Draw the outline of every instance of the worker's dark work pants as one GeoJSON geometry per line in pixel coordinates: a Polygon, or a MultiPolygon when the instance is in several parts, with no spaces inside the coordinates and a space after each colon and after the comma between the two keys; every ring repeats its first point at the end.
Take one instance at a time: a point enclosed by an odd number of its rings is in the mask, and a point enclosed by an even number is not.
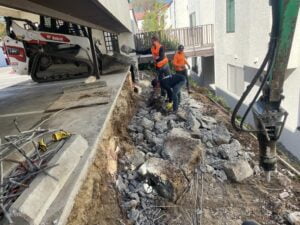
{"type": "Polygon", "coordinates": [[[169,100],[171,100],[173,103],[173,111],[177,111],[181,100],[181,96],[180,92],[181,88],[185,85],[186,80],[184,76],[180,75],[172,75],[167,78],[163,79],[160,81],[161,87],[165,89],[167,92],[169,100]]]}
{"type": "Polygon", "coordinates": [[[186,86],[188,91],[190,91],[189,81],[188,77],[188,73],[187,69],[183,69],[185,70],[177,71],[176,70],[176,74],[185,76],[186,78],[186,86]]]}
{"type": "MultiPolygon", "coordinates": [[[[163,77],[171,74],[170,68],[168,62],[167,64],[160,68],[157,68],[157,74],[159,82],[161,80],[162,80],[163,77]]],[[[166,92],[162,87],[161,90],[161,96],[166,96],[166,92]]]]}

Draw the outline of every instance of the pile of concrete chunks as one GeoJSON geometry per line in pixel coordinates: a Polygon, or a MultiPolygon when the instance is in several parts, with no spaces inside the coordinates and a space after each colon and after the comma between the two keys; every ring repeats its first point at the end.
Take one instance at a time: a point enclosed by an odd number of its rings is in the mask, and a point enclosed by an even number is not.
{"type": "MultiPolygon", "coordinates": [[[[213,118],[203,114],[203,106],[198,102],[184,95],[182,99],[182,110],[176,114],[163,115],[160,111],[149,106],[144,102],[139,102],[139,109],[128,128],[135,146],[134,150],[126,153],[124,157],[120,159],[120,163],[125,165],[124,170],[119,175],[117,181],[117,186],[123,197],[123,207],[127,212],[128,218],[137,223],[141,224],[147,220],[151,221],[151,216],[155,215],[155,210],[149,212],[149,208],[155,204],[156,195],[173,202],[176,202],[189,186],[189,181],[193,179],[195,171],[199,170],[203,173],[209,173],[222,182],[228,179],[234,182],[242,182],[254,174],[254,171],[250,165],[254,154],[250,151],[245,151],[239,141],[234,139],[224,124],[218,122],[213,118]],[[141,213],[147,208],[147,215],[141,213]]],[[[145,93],[144,99],[148,98],[150,94],[145,93]]]]}

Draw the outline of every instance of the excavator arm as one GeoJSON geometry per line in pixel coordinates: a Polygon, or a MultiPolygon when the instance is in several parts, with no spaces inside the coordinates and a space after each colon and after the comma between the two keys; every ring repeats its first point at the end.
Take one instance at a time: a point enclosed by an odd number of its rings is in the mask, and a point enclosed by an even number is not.
{"type": "Polygon", "coordinates": [[[257,73],[237,104],[233,112],[231,120],[233,126],[236,130],[241,131],[255,132],[258,138],[260,150],[260,164],[267,173],[267,179],[270,180],[270,172],[276,169],[276,143],[280,137],[282,131],[284,127],[288,114],[281,106],[281,102],[284,98],[283,93],[283,87],[291,49],[293,40],[300,3],[300,0],[271,0],[273,22],[269,45],[268,51],[262,64],[257,73]],[[252,89],[259,80],[261,81],[260,87],[242,118],[241,122],[237,125],[236,118],[241,107],[244,101],[252,89]],[[256,130],[244,130],[244,123],[251,109],[255,120],[256,130]]]}

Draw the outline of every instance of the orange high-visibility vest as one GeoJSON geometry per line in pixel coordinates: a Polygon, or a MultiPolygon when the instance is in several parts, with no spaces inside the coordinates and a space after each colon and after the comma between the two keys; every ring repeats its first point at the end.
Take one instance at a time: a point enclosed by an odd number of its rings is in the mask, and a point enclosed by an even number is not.
{"type": "MultiPolygon", "coordinates": [[[[159,57],[159,53],[161,46],[162,45],[158,42],[156,42],[155,41],[154,46],[151,47],[151,50],[154,61],[157,62],[156,61],[159,57]]],[[[168,63],[168,59],[165,55],[165,58],[157,63],[156,63],[156,67],[159,68],[161,68],[168,63]]]]}
{"type": "Polygon", "coordinates": [[[187,61],[185,55],[183,52],[179,53],[181,52],[176,52],[176,53],[173,60],[173,64],[175,68],[176,71],[180,71],[184,70],[185,65],[189,63],[187,61]]]}

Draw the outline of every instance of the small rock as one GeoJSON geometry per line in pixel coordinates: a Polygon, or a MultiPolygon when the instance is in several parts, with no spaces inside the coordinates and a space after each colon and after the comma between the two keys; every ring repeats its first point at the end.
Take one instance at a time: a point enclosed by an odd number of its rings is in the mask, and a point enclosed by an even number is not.
{"type": "Polygon", "coordinates": [[[175,128],[176,126],[177,128],[177,125],[175,121],[173,120],[168,120],[168,124],[167,122],[168,126],[168,128],[171,129],[175,128]]]}
{"type": "Polygon", "coordinates": [[[214,128],[215,124],[217,124],[217,122],[214,118],[207,116],[202,116],[200,122],[201,120],[201,125],[203,128],[210,129],[214,128]]]}
{"type": "Polygon", "coordinates": [[[131,125],[130,126],[129,124],[128,129],[130,132],[135,132],[137,130],[136,127],[137,126],[131,125]]]}
{"type": "Polygon", "coordinates": [[[133,199],[139,202],[140,200],[140,198],[138,194],[136,193],[129,193],[128,195],[130,199],[133,199]]]}
{"type": "Polygon", "coordinates": [[[154,113],[153,114],[153,118],[155,122],[157,122],[161,120],[162,118],[162,114],[160,112],[156,112],[154,113]]]}
{"type": "Polygon", "coordinates": [[[119,192],[121,193],[125,191],[127,187],[126,186],[123,179],[119,174],[118,177],[116,181],[116,186],[119,192]]]}
{"type": "Polygon", "coordinates": [[[148,130],[152,130],[154,126],[154,122],[150,120],[145,117],[143,118],[141,123],[144,128],[148,130]]]}
{"type": "Polygon", "coordinates": [[[255,165],[253,169],[254,170],[254,174],[257,175],[259,175],[261,173],[261,169],[260,169],[259,165],[255,165]]]}
{"type": "Polygon", "coordinates": [[[215,170],[214,173],[216,175],[217,179],[221,181],[222,182],[226,181],[227,179],[226,173],[222,170],[215,170]]]}
{"type": "Polygon", "coordinates": [[[129,173],[128,171],[127,179],[129,180],[133,180],[137,178],[138,176],[137,172],[135,171],[130,171],[129,173]]]}
{"type": "Polygon", "coordinates": [[[128,218],[131,220],[136,221],[138,219],[139,215],[140,214],[138,210],[134,208],[132,208],[128,214],[128,218]]]}
{"type": "Polygon", "coordinates": [[[241,149],[241,147],[240,143],[236,140],[235,139],[229,144],[223,144],[218,147],[217,148],[216,150],[221,157],[221,158],[229,160],[233,160],[237,158],[238,154],[238,153],[241,149]]]}
{"type": "Polygon", "coordinates": [[[144,135],[142,133],[138,133],[137,135],[136,133],[135,140],[137,142],[142,142],[144,139],[144,135]]]}
{"type": "Polygon", "coordinates": [[[128,202],[126,202],[124,203],[124,207],[127,208],[136,208],[139,203],[137,200],[132,200],[128,202]]]}
{"type": "Polygon", "coordinates": [[[203,143],[205,143],[209,142],[214,143],[213,139],[213,135],[211,130],[204,129],[200,129],[198,132],[198,133],[201,138],[203,143]]]}
{"type": "Polygon", "coordinates": [[[213,173],[214,172],[214,168],[212,166],[208,165],[206,165],[206,171],[209,173],[213,173]]]}
{"type": "Polygon", "coordinates": [[[148,130],[145,130],[144,135],[145,133],[145,138],[148,142],[149,144],[153,144],[154,142],[154,136],[152,132],[148,130]]]}
{"type": "Polygon", "coordinates": [[[281,186],[285,187],[287,187],[285,188],[290,187],[292,182],[290,178],[289,178],[285,175],[281,173],[278,173],[278,174],[277,178],[281,186]]]}
{"type": "Polygon", "coordinates": [[[145,162],[145,153],[141,151],[135,149],[130,152],[126,152],[125,155],[129,162],[131,164],[135,167],[138,167],[145,162]]]}
{"type": "Polygon", "coordinates": [[[224,169],[227,176],[232,180],[236,182],[240,182],[249,177],[253,175],[253,171],[248,162],[244,160],[237,160],[239,161],[232,162],[228,162],[224,165],[224,169]]]}
{"type": "Polygon", "coordinates": [[[156,129],[158,133],[163,133],[168,130],[168,128],[167,121],[158,121],[160,122],[156,122],[155,125],[155,129],[156,129]]]}
{"type": "Polygon", "coordinates": [[[198,131],[200,127],[200,123],[199,122],[193,114],[192,112],[188,112],[187,115],[187,122],[189,129],[195,132],[197,132],[198,131]]]}
{"type": "Polygon", "coordinates": [[[190,137],[190,133],[181,128],[174,128],[169,132],[168,136],[171,137],[169,136],[176,137],[190,137]]]}
{"type": "Polygon", "coordinates": [[[231,138],[231,136],[229,132],[225,126],[225,125],[221,124],[223,125],[217,126],[216,125],[215,129],[213,129],[213,138],[214,142],[218,145],[224,144],[228,144],[231,138]]]}
{"type": "Polygon", "coordinates": [[[207,141],[206,144],[207,147],[209,148],[213,148],[213,144],[211,142],[207,141]]]}
{"type": "Polygon", "coordinates": [[[179,167],[184,169],[187,175],[192,174],[195,168],[202,159],[204,154],[203,147],[200,141],[199,140],[186,137],[182,136],[173,136],[169,135],[166,139],[164,143],[162,154],[162,155],[165,159],[169,159],[173,162],[179,167]]]}
{"type": "Polygon", "coordinates": [[[182,171],[178,168],[171,164],[169,161],[157,158],[150,158],[139,168],[138,172],[143,176],[148,178],[155,189],[159,195],[169,200],[175,201],[181,196],[188,185],[188,183],[182,171]]]}
{"type": "Polygon", "coordinates": [[[146,160],[150,159],[151,158],[160,158],[160,155],[156,153],[148,152],[146,155],[146,160]]]}
{"type": "Polygon", "coordinates": [[[288,197],[289,197],[290,194],[288,192],[285,191],[281,193],[280,192],[279,196],[282,200],[288,197]]]}
{"type": "Polygon", "coordinates": [[[148,194],[152,193],[153,189],[149,184],[145,183],[143,184],[144,190],[147,194],[148,194]]]}
{"type": "Polygon", "coordinates": [[[187,121],[187,115],[185,111],[179,111],[178,110],[177,115],[179,118],[180,119],[186,121],[187,121]]]}
{"type": "Polygon", "coordinates": [[[287,216],[287,219],[291,225],[300,225],[300,212],[291,212],[293,213],[289,213],[287,216]]]}
{"type": "Polygon", "coordinates": [[[155,138],[154,136],[153,141],[156,146],[161,146],[162,148],[164,141],[164,140],[160,138],[156,137],[155,138]]]}
{"type": "Polygon", "coordinates": [[[140,110],[138,112],[138,116],[143,117],[146,115],[150,114],[149,113],[148,111],[142,108],[140,108],[140,110]]]}

